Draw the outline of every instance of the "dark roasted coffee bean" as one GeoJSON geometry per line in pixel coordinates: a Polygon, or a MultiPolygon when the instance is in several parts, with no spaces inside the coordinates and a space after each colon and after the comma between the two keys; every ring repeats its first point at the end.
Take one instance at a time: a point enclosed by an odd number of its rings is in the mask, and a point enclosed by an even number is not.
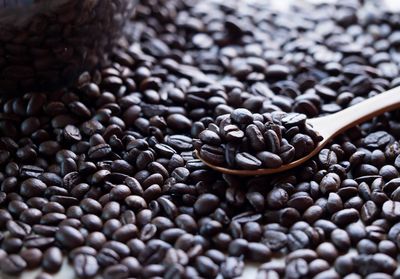
{"type": "Polygon", "coordinates": [[[253,120],[253,116],[251,112],[249,110],[245,109],[235,109],[231,114],[231,116],[230,116],[233,121],[238,124],[243,124],[245,125],[250,124],[253,120]]]}
{"type": "Polygon", "coordinates": [[[248,153],[237,153],[235,157],[236,164],[240,167],[244,169],[257,169],[261,167],[262,163],[260,160],[248,153]]]}
{"type": "Polygon", "coordinates": [[[213,164],[218,165],[222,165],[224,162],[224,151],[222,148],[218,147],[214,147],[210,145],[204,145],[201,147],[200,154],[201,158],[213,164]]]}
{"type": "Polygon", "coordinates": [[[278,251],[286,246],[287,244],[288,239],[286,234],[282,232],[278,231],[270,230],[268,230],[264,232],[262,242],[273,251],[278,251]]]}
{"type": "Polygon", "coordinates": [[[287,192],[283,189],[279,188],[274,188],[273,190],[268,193],[266,201],[267,201],[267,205],[271,208],[276,209],[282,208],[286,205],[289,198],[289,196],[287,192]]]}
{"type": "Polygon", "coordinates": [[[262,163],[262,167],[269,168],[279,168],[283,163],[281,157],[273,153],[266,151],[261,152],[257,153],[257,157],[262,163]]]}
{"type": "Polygon", "coordinates": [[[205,130],[199,134],[199,136],[200,140],[206,144],[218,146],[221,142],[221,140],[218,134],[210,130],[205,130]]]}
{"type": "Polygon", "coordinates": [[[43,182],[38,179],[34,178],[30,178],[22,182],[20,191],[21,195],[22,195],[26,197],[31,197],[40,196],[43,194],[47,187],[43,182]]]}
{"type": "Polygon", "coordinates": [[[79,278],[90,278],[94,277],[97,273],[99,269],[99,266],[97,261],[95,257],[91,255],[79,254],[73,260],[73,267],[76,274],[79,278]]]}
{"type": "Polygon", "coordinates": [[[68,226],[63,226],[56,232],[55,236],[56,240],[64,247],[70,249],[76,248],[77,247],[83,245],[84,241],[84,238],[80,232],[76,229],[72,227],[68,226]]]}
{"type": "Polygon", "coordinates": [[[20,256],[26,261],[27,267],[28,269],[32,269],[37,268],[40,266],[42,259],[43,255],[42,251],[36,248],[31,248],[33,249],[29,249],[23,250],[20,254],[20,256]]]}
{"type": "Polygon", "coordinates": [[[20,238],[22,239],[29,235],[31,231],[32,230],[30,226],[25,223],[18,221],[9,220],[6,225],[6,227],[9,232],[11,236],[20,238]]]}
{"type": "Polygon", "coordinates": [[[382,212],[383,216],[389,220],[393,221],[398,220],[398,219],[400,215],[400,202],[394,201],[387,201],[383,204],[382,208],[382,212]]]}
{"type": "Polygon", "coordinates": [[[354,222],[358,221],[359,217],[359,214],[357,210],[350,208],[348,209],[344,209],[339,211],[332,216],[332,218],[331,218],[334,223],[340,226],[344,226],[354,222]]]}
{"type": "Polygon", "coordinates": [[[21,273],[27,266],[27,263],[20,255],[12,254],[8,256],[1,260],[0,267],[0,269],[5,273],[11,275],[17,275],[21,273]]]}
{"type": "Polygon", "coordinates": [[[260,130],[256,125],[252,124],[250,124],[250,125],[246,127],[245,133],[250,142],[250,144],[253,150],[258,151],[262,151],[266,149],[265,141],[263,136],[260,130]]]}
{"type": "Polygon", "coordinates": [[[274,130],[267,130],[264,134],[264,136],[266,144],[266,151],[269,151],[276,154],[276,153],[281,152],[279,153],[284,153],[283,162],[284,160],[286,164],[287,163],[293,159],[294,159],[295,153],[294,147],[293,150],[293,158],[291,158],[291,148],[292,146],[286,145],[289,147],[287,147],[282,150],[283,146],[281,147],[280,148],[281,143],[281,139],[280,138],[274,130]]]}
{"type": "Polygon", "coordinates": [[[322,179],[320,183],[321,191],[323,193],[336,192],[338,189],[340,185],[341,181],[340,177],[337,174],[333,173],[327,173],[322,179]]]}
{"type": "Polygon", "coordinates": [[[218,206],[219,202],[219,198],[216,196],[212,194],[202,194],[197,200],[194,205],[195,212],[200,215],[207,215],[213,212],[218,206]]]}
{"type": "Polygon", "coordinates": [[[348,234],[345,230],[337,229],[336,229],[332,231],[331,235],[331,239],[334,245],[341,251],[346,251],[350,248],[351,242],[350,238],[348,234]]]}
{"type": "Polygon", "coordinates": [[[306,233],[302,231],[298,230],[295,230],[288,234],[288,246],[291,251],[298,249],[306,248],[309,246],[310,242],[310,240],[306,233]]]}
{"type": "Polygon", "coordinates": [[[271,256],[271,252],[269,248],[265,245],[261,243],[251,242],[248,243],[247,257],[249,260],[259,262],[263,262],[268,261],[271,256]]]}
{"type": "Polygon", "coordinates": [[[54,273],[58,271],[61,267],[63,259],[62,253],[60,249],[56,247],[52,247],[48,249],[47,249],[43,255],[43,259],[42,264],[43,269],[47,271],[47,272],[54,273]]]}

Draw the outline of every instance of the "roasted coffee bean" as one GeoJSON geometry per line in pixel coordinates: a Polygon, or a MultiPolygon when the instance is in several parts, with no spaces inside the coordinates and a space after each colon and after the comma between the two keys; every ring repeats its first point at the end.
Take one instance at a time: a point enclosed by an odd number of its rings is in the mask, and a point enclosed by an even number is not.
{"type": "Polygon", "coordinates": [[[261,152],[257,153],[257,158],[262,162],[262,166],[266,168],[279,168],[283,163],[281,157],[273,153],[266,151],[261,152]]]}
{"type": "Polygon", "coordinates": [[[268,230],[264,232],[262,242],[273,251],[278,251],[283,248],[286,247],[288,240],[286,233],[278,231],[270,230],[268,230]]]}
{"type": "Polygon", "coordinates": [[[61,267],[63,259],[63,257],[62,253],[60,249],[56,247],[51,247],[44,252],[43,257],[42,265],[43,269],[47,271],[47,272],[54,273],[58,271],[61,267]]]}
{"type": "Polygon", "coordinates": [[[389,220],[394,221],[395,221],[399,218],[400,210],[400,202],[395,201],[391,201],[389,200],[384,203],[382,207],[382,212],[383,216],[389,220]]]}
{"type": "Polygon", "coordinates": [[[359,214],[357,210],[350,208],[348,209],[343,209],[334,214],[331,218],[334,223],[340,226],[344,226],[354,222],[358,221],[359,217],[359,214]]]}
{"type": "Polygon", "coordinates": [[[295,259],[289,262],[286,267],[286,270],[285,270],[287,274],[292,274],[292,276],[298,277],[302,277],[308,274],[308,267],[307,262],[303,259],[299,258],[301,259],[295,259]]]}
{"type": "Polygon", "coordinates": [[[240,259],[233,257],[227,257],[225,261],[221,264],[221,273],[224,277],[225,278],[234,278],[242,275],[244,268],[244,263],[240,259]]]}
{"type": "Polygon", "coordinates": [[[265,245],[261,243],[251,242],[248,243],[247,258],[250,260],[258,262],[263,262],[268,261],[271,256],[271,252],[269,248],[265,245]]]}
{"type": "Polygon", "coordinates": [[[215,147],[210,145],[203,145],[201,148],[200,152],[200,156],[211,163],[215,164],[216,165],[222,165],[224,162],[224,151],[223,149],[219,147],[215,147]]]}
{"type": "Polygon", "coordinates": [[[22,239],[29,235],[31,231],[32,230],[30,226],[22,222],[18,221],[9,220],[6,225],[6,227],[9,232],[11,236],[17,237],[22,239]]]}
{"type": "Polygon", "coordinates": [[[39,267],[41,263],[43,255],[42,251],[36,248],[31,248],[33,249],[29,249],[23,250],[20,254],[20,255],[26,262],[28,270],[29,269],[33,269],[39,267]]]}
{"type": "Polygon", "coordinates": [[[79,254],[73,260],[73,267],[76,274],[79,278],[90,278],[94,277],[97,273],[99,269],[99,266],[97,261],[95,257],[91,255],[79,254]]]}
{"type": "Polygon", "coordinates": [[[47,187],[45,183],[44,184],[41,180],[34,178],[30,178],[22,182],[20,191],[21,195],[22,195],[29,198],[30,197],[40,196],[43,195],[47,187]]]}
{"type": "Polygon", "coordinates": [[[63,226],[56,232],[55,236],[56,240],[64,247],[70,249],[72,249],[81,246],[84,242],[84,238],[80,232],[76,229],[70,226],[63,226]]]}
{"type": "Polygon", "coordinates": [[[348,234],[345,230],[340,229],[336,229],[332,231],[331,235],[331,239],[334,245],[341,251],[346,251],[350,248],[351,242],[350,238],[348,234]]]}
{"type": "Polygon", "coordinates": [[[218,266],[209,258],[204,256],[200,256],[196,258],[196,266],[198,270],[200,273],[201,274],[209,276],[214,277],[218,274],[218,266]]]}
{"type": "Polygon", "coordinates": [[[327,173],[322,179],[320,183],[321,190],[323,193],[336,192],[338,189],[340,185],[341,181],[340,177],[335,173],[327,173]]]}
{"type": "Polygon", "coordinates": [[[287,192],[283,189],[279,188],[274,188],[273,190],[269,192],[266,199],[267,203],[268,206],[273,209],[278,209],[282,208],[286,205],[289,198],[289,196],[287,192]]]}
{"type": "Polygon", "coordinates": [[[20,255],[12,254],[8,256],[1,260],[0,267],[0,269],[5,273],[11,275],[17,275],[21,273],[27,266],[27,263],[20,255]]]}
{"type": "Polygon", "coordinates": [[[202,194],[196,201],[193,207],[194,207],[196,213],[200,215],[207,215],[213,212],[218,206],[219,202],[219,198],[216,196],[212,194],[202,194]]]}
{"type": "Polygon", "coordinates": [[[104,267],[117,264],[119,262],[120,258],[120,257],[117,252],[109,248],[102,248],[99,252],[96,257],[97,261],[98,262],[100,266],[104,267]]]}

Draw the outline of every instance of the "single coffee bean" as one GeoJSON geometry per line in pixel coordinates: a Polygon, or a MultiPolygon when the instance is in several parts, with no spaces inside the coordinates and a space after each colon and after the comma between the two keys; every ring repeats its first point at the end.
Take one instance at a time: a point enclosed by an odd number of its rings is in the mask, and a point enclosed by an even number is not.
{"type": "Polygon", "coordinates": [[[91,255],[79,254],[73,260],[73,267],[76,274],[79,278],[91,278],[95,276],[99,270],[99,266],[97,261],[95,257],[91,255]]]}
{"type": "Polygon", "coordinates": [[[61,267],[63,259],[63,257],[62,253],[60,249],[56,247],[51,247],[44,252],[43,257],[42,265],[43,269],[47,271],[47,272],[54,273],[58,271],[61,267]]]}
{"type": "Polygon", "coordinates": [[[21,273],[27,266],[27,263],[20,255],[12,254],[2,259],[0,265],[0,269],[5,273],[11,275],[17,275],[21,273]]]}

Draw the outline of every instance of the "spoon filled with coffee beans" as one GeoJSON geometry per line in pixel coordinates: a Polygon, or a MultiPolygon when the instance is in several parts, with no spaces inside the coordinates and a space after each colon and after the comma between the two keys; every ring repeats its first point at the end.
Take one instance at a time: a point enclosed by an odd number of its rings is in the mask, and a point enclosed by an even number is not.
{"type": "Polygon", "coordinates": [[[332,138],[352,127],[381,114],[395,109],[400,108],[400,87],[396,87],[334,114],[311,119],[307,119],[306,115],[298,113],[289,113],[278,111],[261,114],[254,114],[243,108],[236,109],[229,114],[219,116],[214,123],[210,123],[206,129],[199,134],[199,138],[194,140],[195,152],[197,157],[210,167],[217,171],[228,174],[243,176],[264,175],[282,172],[301,165],[317,154],[332,138]]]}

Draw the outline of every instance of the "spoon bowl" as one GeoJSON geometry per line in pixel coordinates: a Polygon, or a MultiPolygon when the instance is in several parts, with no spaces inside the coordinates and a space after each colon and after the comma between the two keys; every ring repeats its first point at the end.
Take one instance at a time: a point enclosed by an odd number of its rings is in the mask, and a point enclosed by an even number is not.
{"type": "Polygon", "coordinates": [[[336,113],[329,115],[316,118],[308,119],[307,123],[311,125],[315,131],[319,133],[324,138],[318,144],[312,152],[305,156],[290,163],[283,165],[278,168],[267,168],[252,170],[232,169],[214,165],[208,162],[201,157],[198,151],[195,151],[196,156],[209,167],[221,173],[242,176],[249,176],[266,175],[283,172],[299,166],[303,164],[313,157],[318,154],[320,150],[330,142],[332,138],[354,126],[364,122],[384,113],[400,108],[400,86],[399,86],[368,99],[350,107],[336,113]]]}

